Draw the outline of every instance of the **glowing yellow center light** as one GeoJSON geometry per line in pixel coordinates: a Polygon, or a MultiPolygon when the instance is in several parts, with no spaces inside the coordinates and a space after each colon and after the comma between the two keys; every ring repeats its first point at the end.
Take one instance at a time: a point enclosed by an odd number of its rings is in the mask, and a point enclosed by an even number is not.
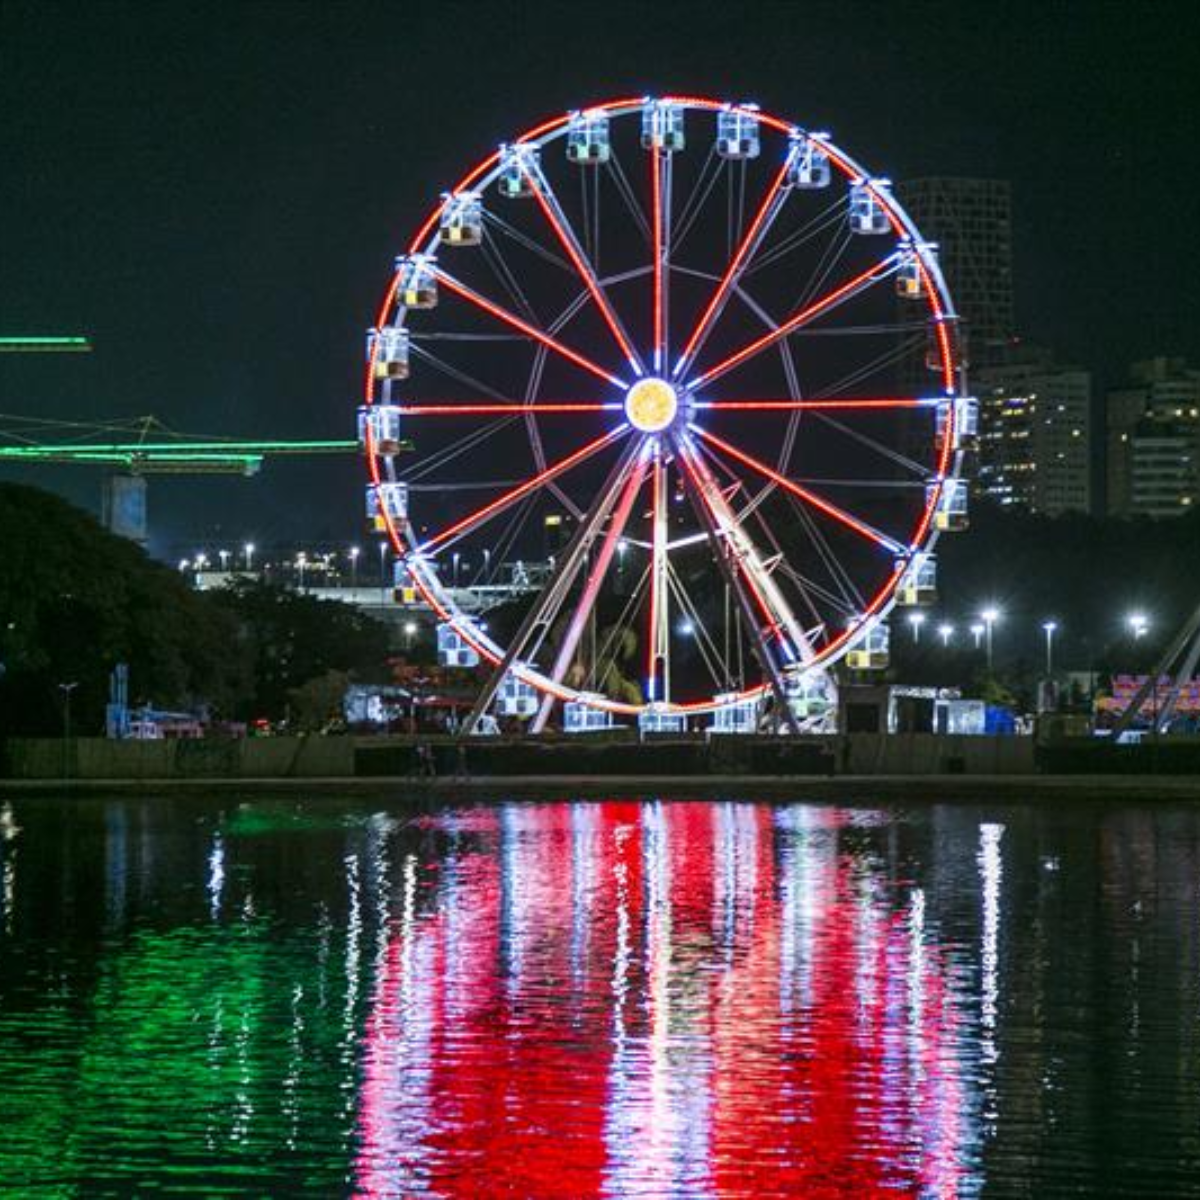
{"type": "Polygon", "coordinates": [[[666,429],[674,420],[678,411],[678,397],[674,388],[664,380],[647,376],[631,386],[626,393],[625,408],[628,419],[634,427],[643,432],[652,433],[666,429]]]}

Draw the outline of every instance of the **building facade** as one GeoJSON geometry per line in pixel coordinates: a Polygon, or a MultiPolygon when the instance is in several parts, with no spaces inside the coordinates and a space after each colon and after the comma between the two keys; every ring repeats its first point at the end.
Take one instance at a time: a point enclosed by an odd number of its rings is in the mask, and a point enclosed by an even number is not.
{"type": "Polygon", "coordinates": [[[1092,376],[1081,367],[1058,364],[1047,351],[1023,347],[1009,349],[1005,360],[981,367],[973,373],[973,385],[980,403],[980,439],[977,491],[1004,507],[1052,516],[1073,512],[1091,512],[1093,505],[1091,478],[1091,432],[1092,376]]]}
{"type": "Polygon", "coordinates": [[[1200,503],[1200,370],[1189,367],[1185,359],[1160,357],[1133,364],[1127,386],[1109,392],[1106,399],[1106,431],[1108,511],[1111,515],[1167,518],[1185,514],[1200,503]]]}

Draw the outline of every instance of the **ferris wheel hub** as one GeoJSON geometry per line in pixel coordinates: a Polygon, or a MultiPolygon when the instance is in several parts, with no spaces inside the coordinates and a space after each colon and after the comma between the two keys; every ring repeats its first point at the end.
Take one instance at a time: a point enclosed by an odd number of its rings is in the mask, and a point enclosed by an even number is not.
{"type": "Polygon", "coordinates": [[[674,387],[665,380],[655,377],[647,377],[637,381],[628,389],[625,400],[625,410],[630,423],[641,432],[656,433],[668,428],[675,420],[679,407],[679,397],[674,387]]]}

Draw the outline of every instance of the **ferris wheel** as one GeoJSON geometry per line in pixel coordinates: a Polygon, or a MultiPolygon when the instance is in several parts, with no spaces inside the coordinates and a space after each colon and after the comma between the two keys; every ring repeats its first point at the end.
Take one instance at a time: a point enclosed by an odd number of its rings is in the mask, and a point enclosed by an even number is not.
{"type": "Polygon", "coordinates": [[[551,119],[502,144],[441,197],[400,256],[367,341],[366,386],[358,424],[369,469],[367,516],[397,554],[399,581],[436,614],[443,662],[492,668],[467,728],[491,707],[540,731],[552,720],[576,731],[634,719],[647,730],[675,730],[706,714],[715,730],[800,729],[830,720],[833,673],[885,667],[892,606],[933,601],[939,533],[966,527],[968,491],[960,473],[977,431],[977,403],[966,394],[955,311],[935,255],[882,178],[870,174],[827,136],[747,105],[671,95],[613,100],[551,119]],[[523,598],[482,618],[466,599],[489,591],[523,598]],[[400,456],[402,435],[416,440],[417,454],[400,456]]]}

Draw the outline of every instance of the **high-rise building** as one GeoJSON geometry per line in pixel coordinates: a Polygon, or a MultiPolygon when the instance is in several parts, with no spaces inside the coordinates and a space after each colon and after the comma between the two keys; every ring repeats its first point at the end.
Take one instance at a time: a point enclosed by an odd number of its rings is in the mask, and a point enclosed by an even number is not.
{"type": "Polygon", "coordinates": [[[1184,514],[1200,503],[1200,370],[1189,367],[1185,359],[1160,357],[1136,363],[1130,368],[1128,385],[1107,393],[1106,428],[1108,510],[1112,515],[1166,517],[1184,514]]]}
{"type": "Polygon", "coordinates": [[[977,365],[987,365],[1011,341],[1015,331],[1013,291],[1011,212],[1011,185],[1005,180],[945,177],[926,177],[901,183],[895,191],[924,237],[937,244],[939,261],[955,303],[970,360],[977,365]]]}
{"type": "Polygon", "coordinates": [[[1092,510],[1091,465],[1091,374],[1083,368],[1058,364],[1047,351],[1024,347],[1008,351],[1007,361],[980,368],[974,374],[974,388],[979,399],[980,442],[977,487],[980,493],[1004,506],[1049,515],[1092,510]]]}

